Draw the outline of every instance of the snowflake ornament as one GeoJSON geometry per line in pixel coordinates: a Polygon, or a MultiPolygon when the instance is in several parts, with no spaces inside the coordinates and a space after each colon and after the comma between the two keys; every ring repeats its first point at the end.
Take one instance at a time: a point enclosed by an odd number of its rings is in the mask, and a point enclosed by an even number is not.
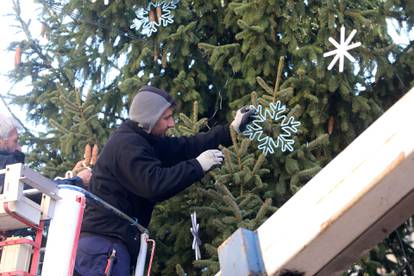
{"type": "Polygon", "coordinates": [[[355,35],[357,31],[354,29],[349,36],[348,36],[345,41],[345,28],[346,27],[342,26],[340,32],[340,41],[339,45],[336,40],[329,36],[329,40],[337,49],[327,52],[323,54],[323,57],[328,57],[334,55],[336,55],[335,56],[331,62],[328,67],[328,70],[331,70],[339,59],[339,72],[343,72],[344,66],[344,57],[347,57],[351,62],[355,62],[355,58],[348,53],[349,50],[359,47],[361,44],[360,42],[354,43],[350,45],[349,44],[355,35]]]}
{"type": "Polygon", "coordinates": [[[193,212],[191,215],[191,220],[192,226],[190,229],[191,232],[193,236],[192,249],[195,250],[195,259],[197,260],[201,259],[200,245],[202,244],[198,234],[199,228],[199,224],[197,223],[196,212],[193,212]]]}
{"type": "Polygon", "coordinates": [[[139,8],[135,13],[137,17],[133,20],[133,24],[129,27],[132,29],[135,29],[148,37],[150,37],[153,33],[157,32],[160,26],[166,27],[168,24],[172,24],[174,22],[172,13],[171,13],[173,9],[176,9],[179,0],[174,0],[170,1],[164,1],[150,2],[147,8],[139,8]],[[161,11],[160,12],[155,20],[150,20],[149,14],[151,10],[161,11]]]}
{"type": "Polygon", "coordinates": [[[247,125],[246,130],[242,133],[251,140],[257,140],[259,143],[258,149],[262,151],[265,156],[269,153],[273,154],[276,148],[280,148],[282,152],[289,151],[293,151],[294,140],[292,138],[293,134],[297,133],[300,122],[295,120],[294,117],[288,117],[284,114],[287,110],[286,106],[279,101],[275,103],[271,103],[268,109],[260,105],[256,109],[256,115],[253,116],[253,121],[247,125]],[[274,141],[274,138],[266,135],[263,130],[263,123],[268,119],[273,119],[274,122],[280,122],[280,133],[274,141]]]}
{"type": "MultiPolygon", "coordinates": [[[[109,0],[104,0],[104,4],[107,5],[109,4],[109,0]]],[[[97,1],[95,0],[91,0],[92,3],[95,3],[97,1]]]]}

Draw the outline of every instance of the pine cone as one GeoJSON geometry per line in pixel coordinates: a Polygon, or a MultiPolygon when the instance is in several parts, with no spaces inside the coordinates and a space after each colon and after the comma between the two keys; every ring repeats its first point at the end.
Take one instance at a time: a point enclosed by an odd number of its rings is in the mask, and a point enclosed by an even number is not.
{"type": "Polygon", "coordinates": [[[15,51],[15,67],[17,68],[21,63],[21,50],[20,46],[18,46],[15,51]]]}
{"type": "Polygon", "coordinates": [[[154,10],[150,10],[149,13],[149,21],[151,22],[155,22],[156,20],[156,16],[154,10]]]}
{"type": "Polygon", "coordinates": [[[159,54],[159,49],[158,45],[156,45],[154,46],[153,55],[153,61],[156,62],[157,62],[159,54]]]}
{"type": "Polygon", "coordinates": [[[90,163],[91,166],[94,166],[95,165],[98,158],[99,150],[99,148],[97,144],[94,144],[92,151],[92,155],[90,163]]]}
{"type": "Polygon", "coordinates": [[[335,121],[333,116],[331,115],[328,121],[328,133],[330,136],[333,132],[334,126],[334,121],[335,121]]]}
{"type": "Polygon", "coordinates": [[[41,37],[45,37],[47,26],[45,22],[42,22],[41,25],[41,31],[40,33],[41,37]]]}
{"type": "Polygon", "coordinates": [[[167,66],[167,52],[166,48],[163,48],[162,53],[162,67],[165,69],[167,66]]]}
{"type": "Polygon", "coordinates": [[[158,24],[162,23],[161,22],[162,10],[160,6],[159,5],[156,9],[156,13],[158,21],[158,24]]]}
{"type": "Polygon", "coordinates": [[[92,153],[91,150],[91,146],[88,144],[86,144],[84,152],[84,160],[85,166],[90,166],[91,162],[92,153]]]}

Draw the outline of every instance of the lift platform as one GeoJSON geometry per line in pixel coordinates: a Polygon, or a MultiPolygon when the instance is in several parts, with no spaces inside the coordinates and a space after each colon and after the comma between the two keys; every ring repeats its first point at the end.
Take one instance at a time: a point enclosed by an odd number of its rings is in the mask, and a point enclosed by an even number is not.
{"type": "MultiPolygon", "coordinates": [[[[0,233],[13,234],[15,229],[30,228],[35,236],[34,240],[26,237],[12,237],[0,242],[1,255],[0,268],[0,276],[11,276],[15,275],[30,276],[40,275],[45,276],[72,276],[76,257],[77,248],[84,211],[86,204],[95,204],[110,211],[115,215],[127,221],[141,233],[141,245],[134,276],[143,275],[145,267],[147,250],[147,243],[154,241],[149,239],[149,231],[139,224],[137,220],[128,216],[124,213],[93,194],[79,187],[70,185],[59,185],[27,167],[21,164],[13,164],[0,171],[0,173],[5,174],[4,192],[0,196],[0,233]],[[45,249],[41,247],[45,221],[50,221],[47,233],[47,240],[45,249]],[[38,265],[41,248],[45,252],[42,265],[38,265]]],[[[152,248],[151,261],[154,253],[154,247],[152,248]]]]}

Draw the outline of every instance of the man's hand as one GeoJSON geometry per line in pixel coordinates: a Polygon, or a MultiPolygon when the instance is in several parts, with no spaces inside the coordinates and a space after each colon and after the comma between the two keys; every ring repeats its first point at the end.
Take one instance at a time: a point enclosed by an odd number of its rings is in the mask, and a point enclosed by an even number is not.
{"type": "Polygon", "coordinates": [[[81,178],[84,186],[88,187],[92,174],[92,170],[88,167],[87,167],[81,171],[77,173],[77,176],[81,178]]]}
{"type": "Polygon", "coordinates": [[[237,133],[243,132],[245,129],[248,123],[253,119],[252,117],[256,112],[253,106],[246,106],[241,108],[237,111],[235,118],[232,122],[231,125],[237,133]]]}
{"type": "Polygon", "coordinates": [[[212,167],[216,165],[220,165],[223,161],[224,157],[223,153],[220,150],[214,149],[210,150],[207,150],[201,153],[196,159],[199,163],[201,166],[204,172],[205,172],[209,171],[212,167]]]}
{"type": "Polygon", "coordinates": [[[66,178],[77,176],[81,178],[84,185],[84,186],[88,186],[90,179],[92,175],[92,169],[88,166],[86,165],[85,160],[79,160],[71,172],[70,170],[68,173],[67,171],[66,178]],[[71,173],[69,174],[68,174],[69,172],[71,173]]]}
{"type": "Polygon", "coordinates": [[[85,160],[81,160],[77,162],[75,166],[72,170],[72,171],[76,176],[77,174],[77,173],[85,169],[87,166],[85,162],[85,160]]]}

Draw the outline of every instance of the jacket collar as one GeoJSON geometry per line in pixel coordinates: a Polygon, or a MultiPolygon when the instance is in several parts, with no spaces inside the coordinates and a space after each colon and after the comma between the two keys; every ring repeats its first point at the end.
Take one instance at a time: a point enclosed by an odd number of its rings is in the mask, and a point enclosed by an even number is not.
{"type": "Polygon", "coordinates": [[[159,142],[160,137],[155,136],[151,134],[149,134],[140,127],[137,125],[139,124],[131,120],[127,119],[121,126],[120,128],[121,132],[123,128],[129,129],[133,131],[141,136],[145,139],[151,144],[155,144],[158,140],[159,142]]]}

